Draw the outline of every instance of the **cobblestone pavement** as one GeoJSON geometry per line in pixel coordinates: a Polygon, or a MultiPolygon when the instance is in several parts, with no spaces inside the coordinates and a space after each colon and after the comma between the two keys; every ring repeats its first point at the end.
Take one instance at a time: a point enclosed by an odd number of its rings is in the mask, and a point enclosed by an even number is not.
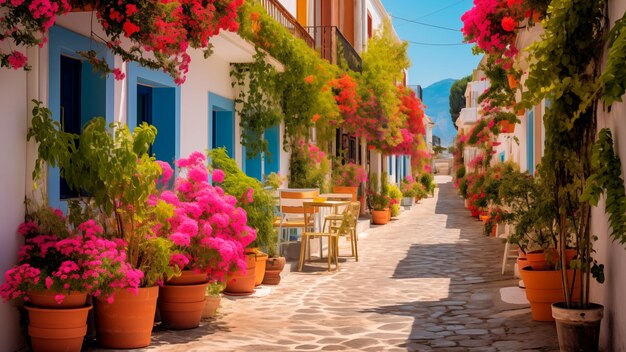
{"type": "Polygon", "coordinates": [[[507,304],[500,300],[499,288],[518,285],[509,272],[504,276],[500,274],[503,245],[499,239],[483,237],[481,224],[471,217],[453,188],[450,177],[438,176],[439,187],[435,197],[423,200],[415,207],[387,225],[370,229],[366,238],[359,240],[360,261],[355,263],[352,257],[340,263],[340,272],[330,274],[322,271],[289,274],[267,296],[222,300],[222,307],[215,319],[203,323],[200,328],[186,331],[168,331],[155,329],[151,351],[284,351],[302,350],[313,351],[482,351],[559,351],[554,324],[533,322],[528,306],[507,304]]]}

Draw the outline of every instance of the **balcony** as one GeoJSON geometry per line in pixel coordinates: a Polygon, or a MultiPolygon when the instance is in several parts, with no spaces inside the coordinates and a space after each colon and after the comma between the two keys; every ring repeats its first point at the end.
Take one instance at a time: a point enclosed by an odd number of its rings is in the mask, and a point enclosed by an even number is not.
{"type": "Polygon", "coordinates": [[[315,44],[314,48],[320,52],[322,58],[326,59],[333,64],[343,65],[344,64],[353,71],[360,72],[362,69],[362,63],[361,58],[351,44],[336,26],[311,26],[306,28],[313,39],[315,44]]]}
{"type": "Polygon", "coordinates": [[[297,38],[301,39],[306,42],[309,47],[315,48],[315,43],[313,37],[309,33],[278,0],[259,0],[264,7],[269,15],[289,31],[297,38]]]}
{"type": "Polygon", "coordinates": [[[461,125],[466,125],[473,124],[477,122],[477,108],[473,107],[474,108],[465,108],[461,109],[460,115],[455,124],[459,127],[463,126],[461,125]]]}

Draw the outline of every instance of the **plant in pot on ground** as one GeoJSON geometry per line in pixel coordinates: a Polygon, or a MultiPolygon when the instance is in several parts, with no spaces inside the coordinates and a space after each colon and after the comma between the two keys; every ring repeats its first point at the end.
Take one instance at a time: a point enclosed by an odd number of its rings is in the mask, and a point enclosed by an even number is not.
{"type": "Polygon", "coordinates": [[[398,187],[394,184],[393,184],[389,186],[390,209],[392,218],[393,217],[397,217],[400,213],[400,203],[402,199],[402,193],[398,187]]]}
{"type": "Polygon", "coordinates": [[[389,186],[381,187],[379,183],[377,174],[370,174],[369,178],[368,202],[371,210],[372,220],[373,223],[379,225],[385,225],[389,220],[389,209],[390,199],[386,191],[389,186]]]}
{"type": "Polygon", "coordinates": [[[545,149],[541,164],[544,170],[548,193],[554,198],[554,218],[561,264],[561,275],[563,299],[553,306],[553,315],[557,320],[557,329],[561,350],[598,351],[598,340],[603,307],[590,301],[591,276],[600,282],[604,281],[603,268],[593,257],[593,242],[595,237],[591,232],[591,208],[597,204],[600,195],[606,191],[606,210],[611,231],[609,236],[623,244],[626,236],[625,196],[620,161],[614,150],[610,130],[603,130],[597,133],[598,113],[603,109],[610,110],[612,102],[621,101],[626,88],[624,84],[624,48],[626,44],[626,13],[609,14],[615,9],[603,0],[579,1],[553,0],[548,7],[548,14],[542,23],[545,31],[540,41],[531,47],[529,72],[523,99],[528,107],[545,99],[551,102],[543,118],[545,125],[545,149]],[[576,260],[569,265],[577,275],[577,279],[568,276],[566,250],[572,243],[576,251],[576,260]],[[574,285],[580,277],[580,288],[574,285]],[[611,18],[620,18],[615,23],[611,18]],[[563,58],[578,58],[572,61],[563,58]]]}
{"type": "MultiPolygon", "coordinates": [[[[246,175],[238,166],[235,160],[228,156],[224,148],[210,150],[208,154],[211,161],[211,169],[222,171],[223,175],[218,181],[214,177],[214,182],[223,188],[225,192],[235,197],[238,206],[246,210],[248,225],[256,230],[256,239],[248,246],[255,259],[255,285],[262,284],[269,253],[271,257],[276,257],[277,234],[274,223],[276,217],[274,208],[275,202],[270,192],[257,180],[246,175]]],[[[233,292],[233,282],[226,288],[225,293],[244,293],[242,292],[233,292]]],[[[253,292],[254,286],[249,290],[244,292],[253,292]]]]}
{"type": "Polygon", "coordinates": [[[170,263],[172,241],[154,235],[154,228],[170,216],[172,209],[148,203],[149,198],[156,193],[156,182],[162,171],[161,166],[147,153],[156,136],[156,129],[146,124],[140,125],[132,132],[122,123],[113,123],[107,128],[104,118],[94,118],[85,125],[80,136],[64,132],[60,124],[52,120],[50,111],[42,106],[40,102],[35,102],[32,124],[27,136],[38,142],[38,157],[33,175],[38,180],[45,165],[58,167],[69,188],[78,194],[78,198],[69,202],[69,221],[75,225],[92,218],[101,226],[108,237],[125,243],[126,261],[132,270],[126,270],[126,281],[139,281],[139,289],[125,290],[123,286],[108,285],[111,294],[107,298],[97,297],[95,304],[98,340],[103,347],[122,348],[137,348],[149,345],[158,293],[158,283],[180,273],[170,263]]]}
{"type": "Polygon", "coordinates": [[[202,313],[202,318],[209,318],[213,317],[216,313],[220,305],[221,301],[221,294],[226,287],[226,283],[216,282],[212,282],[206,287],[205,304],[204,309],[202,313]]]}
{"type": "Polygon", "coordinates": [[[108,297],[109,287],[121,287],[137,291],[141,272],[137,271],[136,281],[128,279],[136,276],[127,274],[126,271],[135,271],[125,260],[124,243],[105,239],[101,228],[91,219],[79,225],[75,230],[71,230],[65,217],[60,210],[42,206],[27,215],[27,221],[19,226],[18,233],[24,236],[24,244],[19,252],[19,264],[8,270],[5,274],[6,281],[0,288],[0,295],[4,301],[17,300],[20,307],[26,302],[30,323],[29,328],[32,349],[36,351],[49,350],[80,351],[87,328],[86,322],[88,313],[92,307],[86,304],[88,295],[108,297]]]}
{"type": "MultiPolygon", "coordinates": [[[[175,329],[186,329],[198,327],[205,302],[205,291],[210,282],[225,282],[227,276],[244,269],[244,248],[255,239],[256,231],[247,225],[247,212],[237,205],[237,200],[234,196],[226,194],[222,188],[210,184],[205,155],[200,152],[194,152],[187,158],[181,158],[175,162],[179,170],[172,192],[168,188],[173,171],[167,162],[159,162],[163,170],[163,175],[158,183],[165,186],[158,197],[152,197],[149,201],[156,206],[171,207],[173,215],[158,226],[157,234],[174,242],[174,253],[171,258],[171,264],[184,271],[182,276],[167,281],[160,291],[159,308],[164,326],[175,329]]],[[[214,168],[212,176],[215,185],[223,181],[224,171],[214,168]]]]}
{"type": "Polygon", "coordinates": [[[417,195],[416,189],[415,189],[418,184],[411,175],[401,180],[400,189],[402,193],[402,197],[401,204],[403,206],[412,206],[417,195]]]}

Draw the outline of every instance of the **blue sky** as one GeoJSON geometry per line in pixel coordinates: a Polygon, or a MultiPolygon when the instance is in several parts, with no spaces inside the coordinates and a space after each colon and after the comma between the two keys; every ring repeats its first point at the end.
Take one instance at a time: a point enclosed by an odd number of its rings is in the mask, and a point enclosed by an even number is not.
{"type": "MultiPolygon", "coordinates": [[[[460,30],[454,31],[429,27],[393,18],[394,26],[401,39],[409,41],[437,44],[462,43],[463,38],[460,29],[462,25],[460,18],[463,13],[472,7],[472,0],[381,0],[390,15],[425,23],[460,30]]],[[[426,87],[433,83],[443,79],[450,78],[458,79],[471,73],[478,64],[480,57],[472,55],[471,45],[441,46],[419,45],[409,43],[409,54],[412,65],[409,71],[409,85],[419,84],[426,87]]]]}

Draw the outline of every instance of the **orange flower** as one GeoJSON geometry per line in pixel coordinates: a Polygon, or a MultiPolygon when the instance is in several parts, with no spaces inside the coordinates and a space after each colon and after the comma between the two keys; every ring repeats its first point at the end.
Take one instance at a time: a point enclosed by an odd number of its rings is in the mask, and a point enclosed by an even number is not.
{"type": "Polygon", "coordinates": [[[254,12],[250,14],[250,19],[254,21],[258,21],[260,17],[259,13],[255,12],[254,12]]]}
{"type": "Polygon", "coordinates": [[[306,77],[305,76],[304,81],[308,84],[312,84],[314,82],[315,78],[313,75],[310,75],[306,77]]]}
{"type": "Polygon", "coordinates": [[[318,114],[314,114],[312,117],[312,122],[315,123],[322,117],[318,114]]]}

